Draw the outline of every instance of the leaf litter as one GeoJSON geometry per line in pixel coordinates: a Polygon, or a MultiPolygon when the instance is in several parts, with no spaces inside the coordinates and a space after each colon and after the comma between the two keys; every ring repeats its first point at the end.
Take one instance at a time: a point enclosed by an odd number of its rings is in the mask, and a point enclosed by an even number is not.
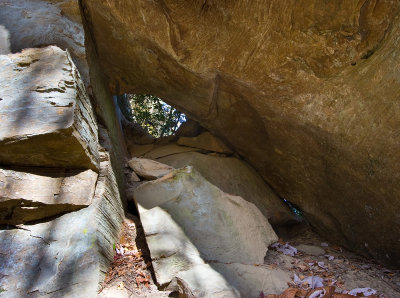
{"type": "MultiPolygon", "coordinates": [[[[158,292],[151,275],[151,267],[152,265],[150,259],[146,257],[143,248],[138,248],[136,241],[137,241],[136,237],[138,233],[135,222],[131,218],[126,218],[123,225],[119,242],[114,245],[114,258],[106,275],[105,279],[99,292],[99,296],[102,297],[101,293],[107,297],[106,290],[111,288],[115,288],[120,291],[126,291],[131,295],[138,297],[143,297],[147,294],[158,292]]],[[[128,216],[132,218],[134,216],[128,216]]]]}
{"type": "Polygon", "coordinates": [[[306,236],[292,239],[294,241],[290,243],[281,239],[270,246],[275,250],[269,250],[266,259],[266,264],[272,269],[278,268],[292,272],[292,282],[288,283],[288,287],[281,295],[260,293],[260,298],[300,298],[304,297],[311,298],[347,298],[356,297],[385,298],[400,297],[400,272],[386,269],[363,258],[346,251],[340,247],[332,246],[325,242],[321,242],[318,236],[311,232],[305,232],[306,236]],[[321,247],[327,252],[323,255],[317,256],[297,251],[296,246],[305,243],[321,247]],[[369,283],[374,284],[377,288],[372,287],[369,283]],[[360,287],[361,283],[365,287],[360,287]]]}

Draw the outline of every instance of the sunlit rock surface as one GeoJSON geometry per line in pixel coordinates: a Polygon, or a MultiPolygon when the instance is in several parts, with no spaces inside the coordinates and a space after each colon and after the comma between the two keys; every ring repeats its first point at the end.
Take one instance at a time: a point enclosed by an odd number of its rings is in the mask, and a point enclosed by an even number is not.
{"type": "Polygon", "coordinates": [[[319,0],[290,2],[277,0],[235,1],[112,1],[82,0],[85,18],[94,41],[99,60],[107,76],[110,87],[121,92],[138,93],[152,92],[172,104],[228,143],[255,167],[280,196],[298,205],[312,225],[323,235],[351,249],[373,257],[393,267],[400,267],[400,200],[400,152],[399,147],[400,107],[398,103],[400,86],[400,26],[398,1],[325,1],[319,0]]]}
{"type": "Polygon", "coordinates": [[[28,225],[22,225],[0,230],[0,280],[1,288],[0,297],[95,297],[114,254],[113,245],[117,240],[123,216],[123,211],[114,174],[106,154],[100,165],[100,171],[92,204],[88,207],[75,212],[68,213],[50,221],[28,225]]]}
{"type": "MultiPolygon", "coordinates": [[[[265,217],[266,216],[269,222],[274,225],[283,225],[296,222],[295,216],[289,209],[263,180],[254,169],[245,162],[234,157],[224,157],[214,156],[193,152],[185,152],[187,153],[172,154],[158,159],[159,162],[167,164],[176,168],[181,168],[187,166],[193,166],[203,177],[223,191],[227,193],[239,196],[256,205],[265,217]]],[[[148,154],[152,154],[151,150],[148,154]]]]}
{"type": "Polygon", "coordinates": [[[2,124],[0,128],[0,164],[39,166],[85,168],[90,168],[97,171],[98,163],[98,131],[97,122],[88,96],[77,69],[74,65],[68,53],[57,47],[52,46],[41,49],[27,49],[20,53],[0,56],[0,117],[2,124]]]}
{"type": "Polygon", "coordinates": [[[90,205],[93,199],[98,174],[91,170],[81,171],[74,171],[57,168],[16,168],[4,169],[0,168],[0,224],[19,224],[48,218],[68,212],[79,210],[90,205]]]}
{"type": "Polygon", "coordinates": [[[87,85],[89,82],[89,78],[84,41],[85,38],[80,13],[78,0],[0,0],[0,25],[3,25],[9,36],[10,50],[14,53],[19,52],[26,48],[42,47],[50,45],[56,45],[64,50],[68,49],[84,80],[87,85]]]}
{"type": "Polygon", "coordinates": [[[280,270],[274,270],[263,265],[268,246],[278,238],[266,219],[254,205],[237,196],[228,195],[207,181],[195,170],[190,166],[175,171],[159,179],[142,184],[134,192],[134,197],[138,203],[141,220],[150,252],[157,282],[169,290],[175,290],[190,297],[254,297],[264,290],[269,293],[279,293],[286,288],[290,278],[288,274],[280,270]]]}
{"type": "MultiPolygon", "coordinates": [[[[227,194],[206,180],[192,167],[188,166],[182,169],[176,170],[159,179],[142,184],[134,192],[134,198],[142,208],[141,214],[145,214],[155,207],[159,207],[168,212],[169,215],[177,224],[200,252],[202,259],[209,261],[217,261],[227,263],[236,262],[246,264],[262,264],[269,245],[276,241],[277,237],[269,223],[255,205],[246,201],[240,197],[227,194]]],[[[148,228],[151,223],[147,225],[143,223],[145,233],[149,235],[154,234],[148,228]]],[[[158,218],[152,217],[153,221],[163,223],[158,218]]]]}

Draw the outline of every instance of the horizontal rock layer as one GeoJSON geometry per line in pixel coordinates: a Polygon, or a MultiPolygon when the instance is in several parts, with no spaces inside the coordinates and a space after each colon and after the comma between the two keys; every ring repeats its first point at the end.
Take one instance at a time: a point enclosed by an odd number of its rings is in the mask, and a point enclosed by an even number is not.
{"type": "Polygon", "coordinates": [[[78,168],[89,168],[97,171],[98,163],[98,128],[92,107],[78,72],[67,52],[52,46],[41,49],[28,49],[20,53],[0,56],[0,116],[2,123],[0,130],[0,164],[78,168]]]}
{"type": "Polygon", "coordinates": [[[92,203],[98,174],[90,170],[80,172],[62,169],[40,168],[0,169],[0,224],[18,224],[48,218],[68,212],[78,210],[88,206],[92,203]]]}
{"type": "Polygon", "coordinates": [[[123,211],[115,178],[108,160],[104,160],[101,164],[94,197],[91,205],[76,212],[68,213],[50,221],[27,226],[22,225],[17,228],[0,230],[0,282],[2,291],[0,296],[9,298],[30,296],[35,297],[95,297],[106,272],[114,254],[113,245],[117,240],[123,216],[123,211]]]}

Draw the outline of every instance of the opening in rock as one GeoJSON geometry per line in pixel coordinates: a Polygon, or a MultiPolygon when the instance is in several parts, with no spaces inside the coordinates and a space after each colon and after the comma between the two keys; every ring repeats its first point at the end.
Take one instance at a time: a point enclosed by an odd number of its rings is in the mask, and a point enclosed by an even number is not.
{"type": "Polygon", "coordinates": [[[303,220],[303,216],[304,218],[302,211],[294,204],[284,198],[281,199],[284,201],[284,202],[296,216],[299,220],[303,220]]]}
{"type": "Polygon", "coordinates": [[[171,106],[155,95],[145,94],[126,94],[120,96],[118,101],[122,112],[127,120],[134,122],[138,124],[156,138],[159,138],[175,134],[180,125],[186,121],[186,115],[175,108],[171,106]]]}

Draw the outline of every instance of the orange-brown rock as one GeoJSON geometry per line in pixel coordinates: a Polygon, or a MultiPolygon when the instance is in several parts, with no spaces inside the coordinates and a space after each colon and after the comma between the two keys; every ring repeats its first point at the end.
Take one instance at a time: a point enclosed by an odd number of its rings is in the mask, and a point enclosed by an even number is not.
{"type": "Polygon", "coordinates": [[[85,18],[101,62],[112,89],[119,85],[120,91],[131,92],[152,92],[179,108],[203,126],[229,143],[256,168],[281,196],[299,205],[312,225],[326,236],[362,253],[372,256],[394,267],[400,267],[400,134],[400,76],[400,38],[399,1],[343,1],[304,0],[291,2],[278,0],[232,1],[201,0],[185,1],[114,1],[82,0],[85,18]]]}

